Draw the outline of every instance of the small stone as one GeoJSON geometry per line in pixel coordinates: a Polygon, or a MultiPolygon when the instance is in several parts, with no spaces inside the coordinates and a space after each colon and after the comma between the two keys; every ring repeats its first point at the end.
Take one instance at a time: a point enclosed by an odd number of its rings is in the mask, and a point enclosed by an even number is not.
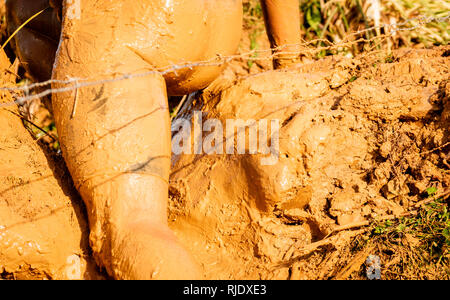
{"type": "Polygon", "coordinates": [[[386,142],[382,144],[379,150],[380,155],[384,158],[387,158],[391,152],[392,151],[392,147],[390,142],[386,142]]]}
{"type": "Polygon", "coordinates": [[[344,214],[337,217],[337,221],[340,226],[361,222],[365,221],[365,220],[361,215],[360,213],[355,213],[350,215],[348,214],[344,214]]]}
{"type": "Polygon", "coordinates": [[[298,209],[303,210],[310,202],[312,198],[312,191],[311,187],[308,186],[300,189],[296,191],[296,193],[295,197],[291,199],[280,204],[279,207],[281,210],[286,211],[294,209],[298,209]]]}

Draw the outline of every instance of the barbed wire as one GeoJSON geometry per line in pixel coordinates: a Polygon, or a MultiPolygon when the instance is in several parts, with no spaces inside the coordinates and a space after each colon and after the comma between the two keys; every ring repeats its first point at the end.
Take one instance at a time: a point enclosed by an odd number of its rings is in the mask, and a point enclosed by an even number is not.
{"type": "Polygon", "coordinates": [[[310,54],[345,48],[360,43],[368,43],[388,38],[401,31],[410,31],[415,30],[429,23],[441,23],[450,20],[450,13],[442,17],[436,17],[430,16],[412,18],[400,23],[394,24],[385,24],[378,26],[373,26],[347,34],[344,39],[338,43],[333,43],[326,39],[316,39],[295,44],[290,44],[272,48],[264,49],[255,49],[244,53],[228,56],[217,55],[216,57],[207,60],[192,62],[186,62],[182,64],[174,64],[154,70],[138,73],[129,73],[118,76],[115,74],[105,74],[101,76],[105,77],[114,76],[109,78],[94,80],[89,80],[89,78],[70,78],[66,80],[57,80],[53,79],[42,82],[33,83],[20,86],[6,86],[0,87],[0,91],[5,91],[26,94],[13,101],[4,103],[0,103],[0,108],[10,107],[16,105],[22,105],[27,102],[53,94],[68,92],[84,88],[138,78],[146,77],[157,74],[164,75],[177,72],[184,69],[192,69],[198,67],[203,67],[220,66],[228,63],[234,60],[250,60],[254,61],[263,60],[272,60],[275,58],[286,55],[310,54]],[[350,37],[361,35],[367,32],[384,28],[385,34],[375,36],[369,39],[363,37],[349,42],[350,37]],[[69,86],[57,88],[49,88],[30,95],[30,92],[52,84],[67,85],[69,86]],[[282,49],[297,47],[302,48],[298,51],[285,51],[282,49]],[[412,21],[418,21],[417,25],[407,27],[412,21]],[[319,43],[328,44],[328,46],[314,46],[319,43]],[[264,57],[259,54],[266,54],[264,57]],[[315,45],[309,48],[307,47],[311,45],[315,45]]]}

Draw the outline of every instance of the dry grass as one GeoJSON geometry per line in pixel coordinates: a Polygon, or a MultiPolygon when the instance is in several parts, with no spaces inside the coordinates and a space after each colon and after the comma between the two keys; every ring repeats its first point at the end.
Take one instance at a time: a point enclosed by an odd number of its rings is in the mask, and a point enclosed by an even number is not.
{"type": "MultiPolygon", "coordinates": [[[[350,57],[374,48],[390,50],[404,46],[416,46],[429,47],[435,45],[447,45],[450,40],[450,28],[448,20],[444,22],[426,22],[431,18],[443,18],[449,16],[450,8],[450,2],[437,0],[320,0],[299,0],[299,5],[301,9],[303,38],[306,42],[319,39],[313,46],[322,46],[332,44],[338,44],[344,41],[356,41],[362,38],[367,42],[359,42],[349,47],[342,47],[337,50],[324,50],[318,53],[318,58],[332,54],[342,53],[350,57]],[[394,32],[397,25],[416,29],[394,32]],[[387,35],[390,37],[378,40],[375,38],[387,35]],[[353,34],[361,30],[365,32],[358,34],[353,34]]],[[[251,32],[259,32],[263,26],[263,17],[259,0],[244,0],[245,23],[246,27],[251,32]]]]}

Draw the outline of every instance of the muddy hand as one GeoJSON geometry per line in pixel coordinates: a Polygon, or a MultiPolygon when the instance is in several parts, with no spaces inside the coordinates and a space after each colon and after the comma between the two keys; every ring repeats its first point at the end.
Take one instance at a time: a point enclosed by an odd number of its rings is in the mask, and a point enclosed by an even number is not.
{"type": "Polygon", "coordinates": [[[6,5],[8,34],[12,34],[16,29],[34,15],[44,9],[42,13],[31,21],[17,33],[11,43],[21,63],[27,72],[34,80],[43,81],[50,79],[52,71],[55,55],[59,40],[61,24],[58,19],[56,11],[50,6],[49,0],[36,0],[32,1],[26,0],[7,0],[6,5]]]}

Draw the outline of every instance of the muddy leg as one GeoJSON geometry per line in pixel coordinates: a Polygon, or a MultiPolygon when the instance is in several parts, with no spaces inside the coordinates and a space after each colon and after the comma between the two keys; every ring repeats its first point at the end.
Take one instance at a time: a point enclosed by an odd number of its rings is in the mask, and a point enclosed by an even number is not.
{"type": "Polygon", "coordinates": [[[279,53],[274,60],[274,68],[281,68],[288,67],[300,62],[300,44],[301,40],[300,21],[299,0],[261,0],[265,18],[267,31],[272,48],[279,48],[273,52],[276,54],[279,53]]]}
{"type": "MultiPolygon", "coordinates": [[[[90,241],[97,262],[117,279],[197,279],[200,272],[188,254],[181,246],[167,225],[168,182],[170,163],[170,123],[165,82],[161,75],[155,74],[149,76],[103,84],[54,95],[53,100],[54,115],[64,157],[75,183],[87,207],[91,232],[90,241]]],[[[86,78],[93,80],[102,78],[107,74],[141,73],[152,69],[137,54],[120,42],[120,29],[116,21],[116,15],[104,17],[100,22],[94,22],[90,10],[85,9],[81,21],[64,20],[62,40],[58,53],[53,74],[53,79],[86,78]],[[118,40],[111,40],[115,35],[118,40]]],[[[126,33],[123,40],[132,36],[126,33]]]]}

